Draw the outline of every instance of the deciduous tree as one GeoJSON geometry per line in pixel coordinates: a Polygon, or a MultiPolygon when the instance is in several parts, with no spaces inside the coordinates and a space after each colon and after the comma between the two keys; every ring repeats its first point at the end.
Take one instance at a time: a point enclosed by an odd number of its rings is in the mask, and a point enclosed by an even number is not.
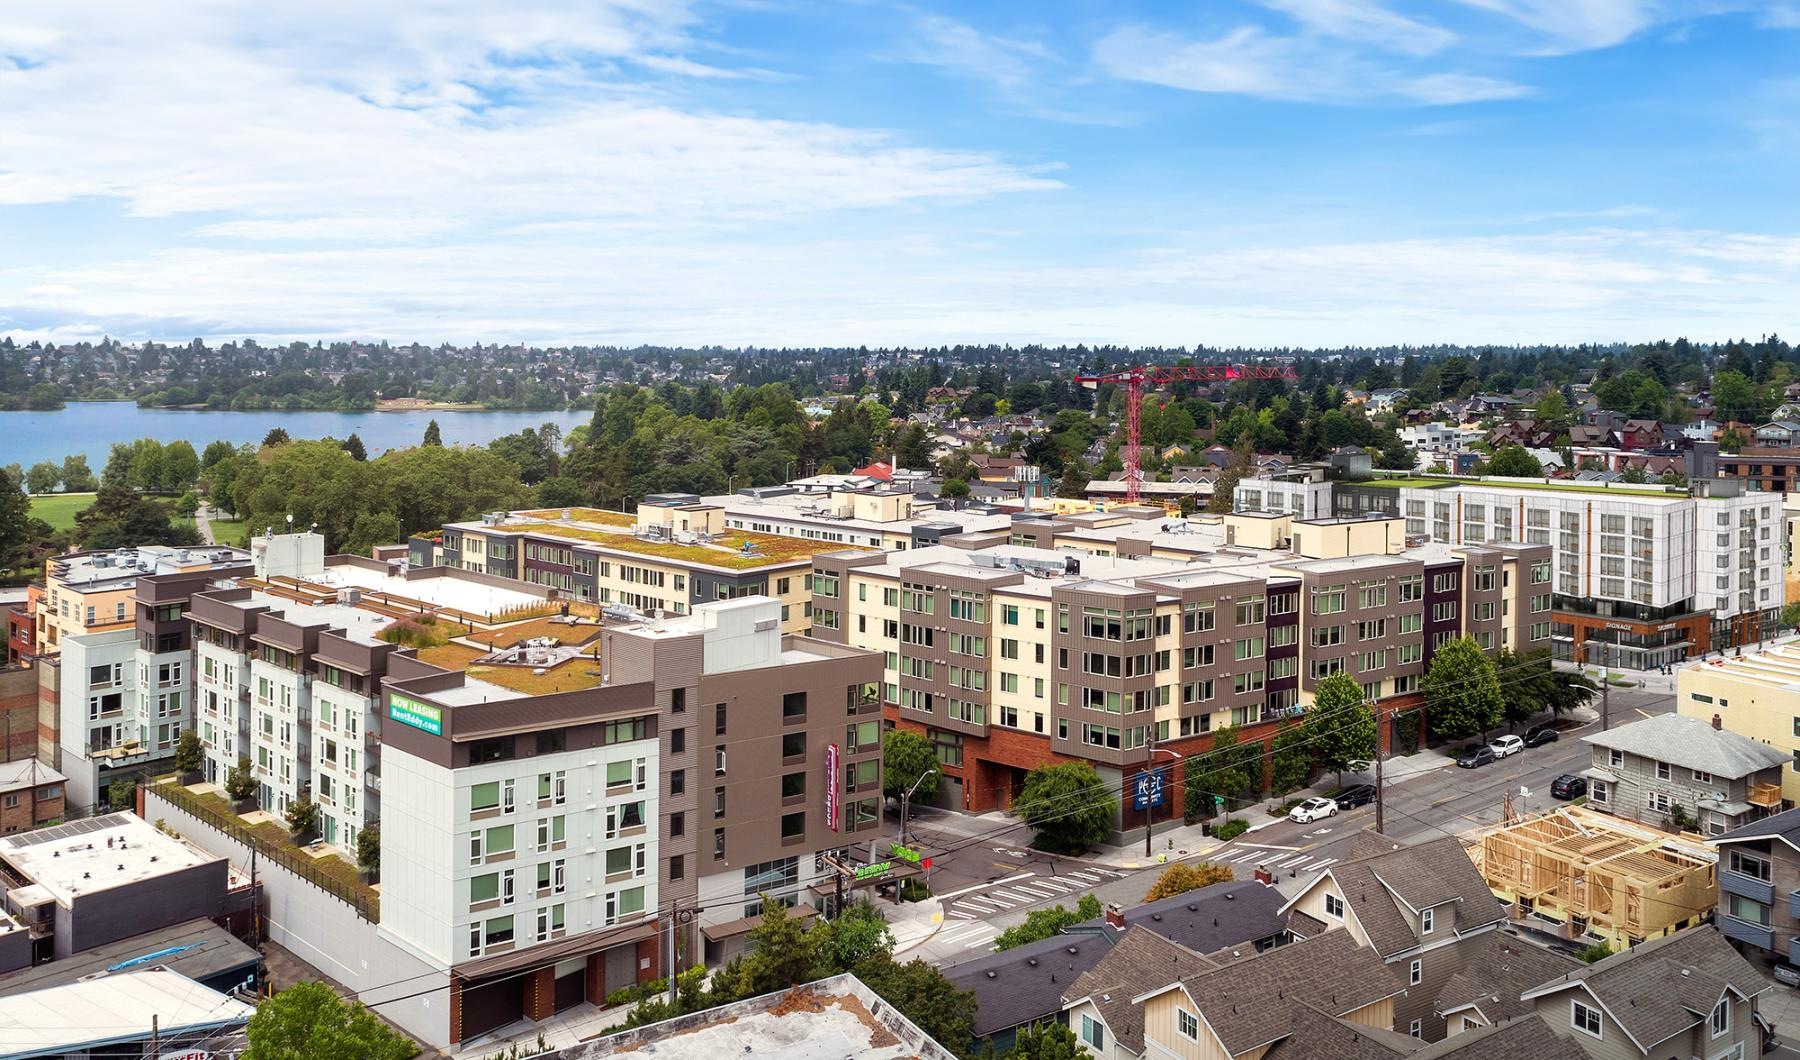
{"type": "Polygon", "coordinates": [[[1028,775],[1013,808],[1035,831],[1033,844],[1047,850],[1066,853],[1083,851],[1111,835],[1118,804],[1110,787],[1088,762],[1066,762],[1034,768],[1028,775]]]}
{"type": "Polygon", "coordinates": [[[1437,649],[1421,684],[1430,723],[1434,730],[1451,740],[1486,734],[1498,724],[1502,716],[1504,701],[1493,660],[1484,653],[1472,638],[1465,636],[1449,642],[1437,649]]]}
{"type": "Polygon", "coordinates": [[[245,1028],[248,1045],[242,1060],[318,1060],[325,1057],[357,1057],[363,1060],[408,1060],[418,1054],[418,1048],[407,1038],[388,1027],[361,1003],[343,1001],[323,982],[311,981],[295,984],[261,1003],[245,1028]]]}
{"type": "Polygon", "coordinates": [[[1235,877],[1233,869],[1227,865],[1202,862],[1194,864],[1178,863],[1168,866],[1145,895],[1143,901],[1148,903],[1218,883],[1233,881],[1235,877]]]}
{"type": "Polygon", "coordinates": [[[1375,757],[1377,742],[1377,721],[1365,698],[1362,690],[1352,677],[1340,671],[1320,681],[1315,689],[1313,702],[1300,726],[1303,738],[1322,768],[1336,773],[1338,786],[1343,786],[1343,773],[1375,757]]]}

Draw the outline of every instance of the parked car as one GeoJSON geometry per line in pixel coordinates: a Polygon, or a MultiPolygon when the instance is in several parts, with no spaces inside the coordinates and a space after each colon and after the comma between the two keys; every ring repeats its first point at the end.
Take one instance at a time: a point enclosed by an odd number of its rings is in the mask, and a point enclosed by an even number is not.
{"type": "Polygon", "coordinates": [[[1794,987],[1800,987],[1800,968],[1784,962],[1778,962],[1772,966],[1772,973],[1777,982],[1794,987]]]}
{"type": "Polygon", "coordinates": [[[1489,745],[1476,745],[1467,749],[1458,756],[1455,763],[1459,768],[1477,768],[1494,762],[1496,758],[1493,748],[1489,745]]]}
{"type": "Polygon", "coordinates": [[[1521,751],[1525,746],[1523,740],[1515,735],[1503,735],[1490,742],[1489,747],[1493,750],[1495,758],[1504,758],[1521,751]]]}
{"type": "Polygon", "coordinates": [[[1536,747],[1549,742],[1555,742],[1559,740],[1559,733],[1555,728],[1547,725],[1531,728],[1525,735],[1523,739],[1524,746],[1528,748],[1536,747]]]}
{"type": "Polygon", "coordinates": [[[1321,797],[1312,797],[1304,800],[1289,810],[1288,819],[1300,823],[1308,823],[1324,818],[1336,815],[1339,811],[1338,804],[1333,799],[1321,797]]]}
{"type": "Polygon", "coordinates": [[[1376,797],[1376,788],[1370,784],[1357,784],[1346,788],[1336,796],[1337,807],[1342,810],[1353,809],[1360,806],[1372,804],[1376,797]]]}
{"type": "Polygon", "coordinates": [[[1564,774],[1557,777],[1551,784],[1550,791],[1553,798],[1568,800],[1586,795],[1588,791],[1588,784],[1585,778],[1571,774],[1564,774]]]}

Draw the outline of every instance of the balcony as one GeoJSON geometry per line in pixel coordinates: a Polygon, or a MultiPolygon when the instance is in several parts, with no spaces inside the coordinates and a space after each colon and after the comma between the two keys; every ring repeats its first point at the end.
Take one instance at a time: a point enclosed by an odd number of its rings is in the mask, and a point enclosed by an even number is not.
{"type": "Polygon", "coordinates": [[[1742,920],[1729,914],[1718,917],[1718,925],[1722,934],[1727,938],[1753,945],[1764,950],[1774,949],[1773,931],[1769,927],[1742,920]]]}
{"type": "Polygon", "coordinates": [[[1727,870],[1719,873],[1719,885],[1723,891],[1766,905],[1773,905],[1774,891],[1772,885],[1745,874],[1727,870]]]}
{"type": "Polygon", "coordinates": [[[1777,810],[1781,807],[1783,800],[1781,784],[1753,783],[1748,786],[1746,797],[1746,801],[1753,805],[1777,810]]]}

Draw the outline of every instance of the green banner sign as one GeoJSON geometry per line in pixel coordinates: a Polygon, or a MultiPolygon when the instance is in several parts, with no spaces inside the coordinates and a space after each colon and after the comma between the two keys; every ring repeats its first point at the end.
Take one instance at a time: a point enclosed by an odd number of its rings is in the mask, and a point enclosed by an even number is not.
{"type": "Polygon", "coordinates": [[[900,860],[915,864],[919,863],[923,857],[921,852],[894,842],[890,849],[891,856],[900,860]]]}
{"type": "Polygon", "coordinates": [[[442,736],[442,713],[440,708],[397,694],[390,693],[389,717],[394,720],[434,735],[442,736]]]}
{"type": "Polygon", "coordinates": [[[859,881],[882,876],[892,868],[892,862],[883,862],[862,866],[856,869],[854,878],[859,881]]]}

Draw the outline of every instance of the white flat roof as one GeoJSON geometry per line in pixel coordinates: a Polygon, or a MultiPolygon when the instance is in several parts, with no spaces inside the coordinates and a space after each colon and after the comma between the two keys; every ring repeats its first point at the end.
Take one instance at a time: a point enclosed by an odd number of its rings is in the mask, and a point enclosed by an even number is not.
{"type": "Polygon", "coordinates": [[[163,1036],[183,1031],[242,1025],[255,1009],[165,968],[109,975],[105,977],[0,997],[0,1057],[29,1056],[97,1048],[109,1043],[148,1039],[153,1020],[163,1036]]]}
{"type": "Polygon", "coordinates": [[[454,571],[440,576],[410,580],[351,564],[329,566],[321,576],[305,580],[334,588],[357,587],[370,594],[386,593],[474,614],[491,614],[509,609],[543,603],[542,596],[455,577],[454,571]]]}
{"type": "Polygon", "coordinates": [[[151,824],[130,813],[116,813],[101,817],[79,820],[39,830],[0,837],[0,856],[22,875],[48,892],[60,905],[69,906],[74,897],[137,882],[222,859],[156,830],[151,824]]]}
{"type": "Polygon", "coordinates": [[[326,626],[340,629],[352,640],[366,644],[382,643],[376,633],[395,621],[393,617],[347,604],[308,604],[254,589],[249,600],[235,603],[239,607],[268,606],[280,619],[302,626],[326,626]]]}

